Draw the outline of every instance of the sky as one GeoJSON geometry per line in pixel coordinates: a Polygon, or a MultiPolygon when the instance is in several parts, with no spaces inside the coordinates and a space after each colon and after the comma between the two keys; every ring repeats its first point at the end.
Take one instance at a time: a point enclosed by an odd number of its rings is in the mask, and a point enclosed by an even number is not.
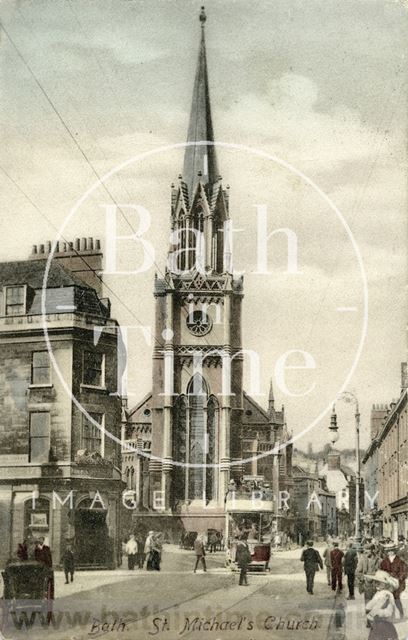
{"type": "MultiPolygon", "coordinates": [[[[354,393],[360,402],[363,446],[368,443],[370,406],[399,396],[401,363],[406,357],[407,62],[408,25],[406,4],[392,0],[230,1],[207,1],[206,37],[212,111],[219,165],[225,185],[230,184],[230,212],[237,232],[234,237],[235,269],[244,272],[243,338],[245,347],[260,355],[262,395],[255,397],[265,407],[269,382],[273,378],[277,403],[285,405],[288,427],[297,436],[314,423],[313,428],[299,437],[295,446],[321,448],[327,441],[331,406],[342,387],[354,393]],[[286,273],[287,248],[284,234],[278,233],[268,240],[268,273],[258,273],[259,211],[267,211],[267,233],[283,228],[293,230],[298,240],[297,273],[286,273]],[[295,351],[286,362],[293,366],[305,364],[301,351],[312,355],[315,369],[286,371],[286,388],[278,381],[279,360],[287,351],[295,351]],[[368,312],[364,330],[364,271],[367,280],[368,312]]],[[[0,6],[2,56],[0,70],[3,89],[0,98],[1,260],[26,259],[33,244],[52,240],[63,223],[65,238],[94,235],[106,246],[106,204],[141,205],[149,212],[151,224],[144,237],[154,248],[154,262],[144,273],[103,275],[113,314],[122,324],[154,327],[153,280],[164,272],[170,224],[170,185],[182,170],[183,148],[166,148],[185,142],[199,41],[199,2],[122,0],[3,0],[0,6]],[[89,195],[70,218],[70,212],[98,178],[114,170],[114,174],[89,195]],[[150,156],[130,161],[150,151],[150,156]]],[[[151,350],[140,330],[134,330],[129,345],[129,405],[135,404],[151,389],[151,350]]],[[[118,267],[129,272],[141,266],[143,255],[135,240],[118,241],[118,267]]],[[[340,400],[337,405],[341,447],[354,446],[353,408],[340,400]]],[[[118,232],[128,236],[140,224],[136,212],[123,206],[127,219],[118,214],[118,232]]],[[[246,389],[252,391],[248,365],[245,376],[246,389]]]]}

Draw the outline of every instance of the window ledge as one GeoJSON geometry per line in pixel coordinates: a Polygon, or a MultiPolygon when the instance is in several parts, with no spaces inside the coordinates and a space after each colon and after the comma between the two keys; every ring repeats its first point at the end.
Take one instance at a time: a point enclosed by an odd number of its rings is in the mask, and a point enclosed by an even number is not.
{"type": "Polygon", "coordinates": [[[46,383],[40,384],[30,384],[28,388],[30,389],[45,388],[52,388],[54,385],[51,383],[46,383]]]}
{"type": "Polygon", "coordinates": [[[98,391],[103,392],[107,392],[107,388],[104,386],[98,386],[81,383],[80,387],[81,389],[98,391]]]}

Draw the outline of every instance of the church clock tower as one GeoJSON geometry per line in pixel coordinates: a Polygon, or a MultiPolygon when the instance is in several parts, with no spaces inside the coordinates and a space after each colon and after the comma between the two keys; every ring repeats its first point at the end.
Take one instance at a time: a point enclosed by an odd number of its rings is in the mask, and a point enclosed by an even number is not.
{"type": "Polygon", "coordinates": [[[153,370],[151,456],[149,466],[150,506],[170,514],[180,514],[185,521],[193,520],[186,528],[214,527],[219,529],[224,512],[224,500],[231,477],[239,477],[243,467],[233,463],[241,458],[240,434],[243,403],[242,377],[241,310],[243,294],[243,280],[233,276],[231,252],[229,242],[229,213],[228,188],[224,189],[218,168],[210,105],[205,40],[205,13],[203,7],[200,16],[201,36],[183,171],[171,192],[171,244],[164,278],[155,279],[155,327],[156,347],[153,356],[153,370]]]}

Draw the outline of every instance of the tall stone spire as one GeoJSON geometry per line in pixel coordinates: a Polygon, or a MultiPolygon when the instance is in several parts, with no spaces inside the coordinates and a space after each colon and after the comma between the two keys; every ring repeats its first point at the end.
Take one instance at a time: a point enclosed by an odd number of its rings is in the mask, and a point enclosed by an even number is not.
{"type": "MultiPolygon", "coordinates": [[[[211,115],[205,41],[205,30],[206,14],[203,6],[199,17],[201,25],[201,39],[193,93],[187,139],[189,143],[204,141],[214,141],[214,135],[211,115]]],[[[212,144],[203,144],[201,145],[191,145],[186,147],[184,160],[183,179],[187,185],[191,202],[196,185],[199,179],[205,185],[214,183],[218,178],[218,172],[215,148],[212,144]]]]}
{"type": "Polygon", "coordinates": [[[268,400],[268,414],[270,417],[273,416],[275,410],[274,401],[275,403],[274,397],[273,382],[271,377],[270,384],[268,400]]]}

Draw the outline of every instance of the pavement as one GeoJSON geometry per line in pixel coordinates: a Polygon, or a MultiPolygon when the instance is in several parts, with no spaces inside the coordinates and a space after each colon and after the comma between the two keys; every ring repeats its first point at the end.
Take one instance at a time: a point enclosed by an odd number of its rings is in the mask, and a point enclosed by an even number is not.
{"type": "MultiPolygon", "coordinates": [[[[87,640],[108,635],[109,640],[150,640],[156,637],[160,640],[173,640],[187,638],[191,640],[291,640],[295,638],[302,640],[352,640],[355,636],[346,634],[345,599],[336,595],[327,587],[325,571],[316,573],[314,596],[309,595],[305,588],[305,577],[300,559],[300,550],[277,551],[272,556],[270,573],[249,573],[249,586],[238,586],[238,574],[225,568],[225,553],[207,554],[208,572],[192,571],[195,558],[193,552],[166,545],[163,552],[162,570],[158,572],[121,568],[114,571],[82,571],[75,574],[74,582],[66,585],[62,572],[55,572],[55,590],[54,615],[49,627],[41,617],[14,619],[4,633],[5,638],[37,640],[44,638],[54,640],[87,640]]],[[[358,640],[364,640],[369,636],[364,626],[364,632],[359,635],[358,640]]],[[[355,618],[362,617],[356,605],[355,618]]]]}

